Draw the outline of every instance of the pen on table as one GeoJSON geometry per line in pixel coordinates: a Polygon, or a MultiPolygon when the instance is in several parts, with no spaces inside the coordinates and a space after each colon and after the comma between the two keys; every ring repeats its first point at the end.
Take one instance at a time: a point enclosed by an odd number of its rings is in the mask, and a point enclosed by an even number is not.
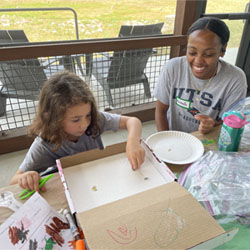
{"type": "MultiPolygon", "coordinates": [[[[22,193],[19,194],[19,197],[21,200],[26,198],[30,196],[35,193],[35,190],[32,190],[24,189],[22,193]]],[[[39,184],[39,189],[42,188],[45,183],[55,175],[53,174],[51,174],[47,176],[42,179],[40,179],[39,184]]]]}
{"type": "Polygon", "coordinates": [[[81,239],[81,236],[75,223],[72,216],[68,210],[66,209],[64,209],[64,215],[66,218],[70,226],[70,228],[76,242],[76,244],[75,249],[78,250],[85,250],[86,248],[85,249],[85,244],[83,239],[81,239]]]}

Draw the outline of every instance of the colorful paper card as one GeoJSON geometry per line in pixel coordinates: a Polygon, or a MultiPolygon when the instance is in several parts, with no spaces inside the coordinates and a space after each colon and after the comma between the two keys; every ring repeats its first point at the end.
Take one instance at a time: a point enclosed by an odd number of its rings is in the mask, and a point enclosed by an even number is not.
{"type": "Polygon", "coordinates": [[[74,249],[73,244],[73,237],[66,219],[59,213],[52,209],[45,199],[37,192],[28,200],[0,226],[0,250],[13,249],[30,249],[28,250],[44,249],[49,250],[74,249]]]}

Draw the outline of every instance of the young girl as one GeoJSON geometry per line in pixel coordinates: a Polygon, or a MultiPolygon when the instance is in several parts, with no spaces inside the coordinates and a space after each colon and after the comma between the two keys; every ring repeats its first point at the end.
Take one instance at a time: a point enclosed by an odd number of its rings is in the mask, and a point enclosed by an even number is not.
{"type": "Polygon", "coordinates": [[[96,103],[92,93],[85,82],[73,73],[67,72],[62,72],[54,75],[45,83],[41,91],[37,114],[29,130],[30,134],[36,137],[19,169],[11,180],[11,184],[19,184],[22,188],[39,191],[38,185],[40,177],[39,173],[56,164],[56,159],[69,155],[97,148],[104,149],[100,135],[105,131],[108,130],[128,129],[128,136],[126,149],[126,153],[133,169],[137,168],[144,162],[144,149],[140,146],[141,128],[141,121],[137,118],[97,111],[96,103]]]}

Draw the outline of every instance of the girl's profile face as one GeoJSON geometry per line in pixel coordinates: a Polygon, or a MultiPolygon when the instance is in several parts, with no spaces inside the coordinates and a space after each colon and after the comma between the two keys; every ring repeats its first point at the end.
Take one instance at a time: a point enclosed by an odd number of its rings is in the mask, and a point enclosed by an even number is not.
{"type": "Polygon", "coordinates": [[[66,134],[67,134],[69,140],[73,141],[77,141],[82,134],[84,134],[91,122],[91,104],[89,103],[81,103],[71,107],[66,111],[65,116],[63,122],[63,129],[66,134]]]}
{"type": "Polygon", "coordinates": [[[190,34],[188,40],[186,57],[191,69],[193,73],[197,78],[204,79],[208,79],[212,77],[216,74],[218,65],[219,57],[224,55],[223,49],[227,48],[221,44],[221,40],[216,34],[209,30],[196,30],[190,34]]]}

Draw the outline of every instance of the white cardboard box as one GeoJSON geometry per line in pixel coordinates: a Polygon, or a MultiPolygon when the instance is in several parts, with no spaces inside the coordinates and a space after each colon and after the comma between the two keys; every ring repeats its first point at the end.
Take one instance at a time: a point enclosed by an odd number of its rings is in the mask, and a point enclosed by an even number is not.
{"type": "Polygon", "coordinates": [[[57,161],[60,175],[65,188],[66,195],[72,213],[76,213],[85,235],[89,250],[96,249],[188,249],[194,247],[200,249],[209,249],[228,241],[237,231],[226,232],[199,203],[194,197],[175,181],[175,176],[164,163],[158,160],[143,141],[146,152],[145,162],[137,171],[132,170],[125,154],[125,142],[107,147],[105,150],[93,150],[71,156],[65,157],[57,161]]]}

